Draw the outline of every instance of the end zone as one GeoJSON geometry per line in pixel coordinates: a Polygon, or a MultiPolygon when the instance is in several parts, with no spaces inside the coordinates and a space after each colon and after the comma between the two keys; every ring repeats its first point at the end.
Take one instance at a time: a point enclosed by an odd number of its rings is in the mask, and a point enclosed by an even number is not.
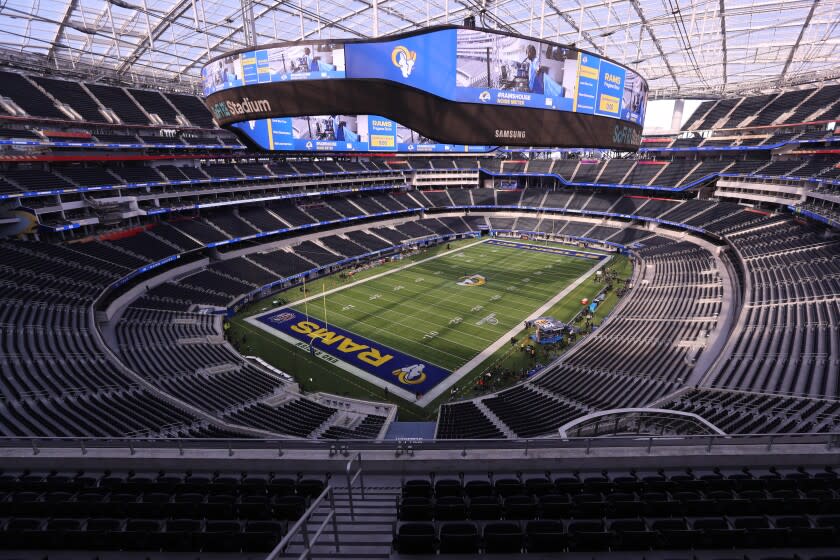
{"type": "Polygon", "coordinates": [[[284,308],[245,319],[251,324],[330,363],[371,383],[388,390],[408,401],[419,399],[449,377],[452,372],[434,364],[380,344],[336,326],[326,324],[318,319],[303,314],[291,308],[284,308]]]}

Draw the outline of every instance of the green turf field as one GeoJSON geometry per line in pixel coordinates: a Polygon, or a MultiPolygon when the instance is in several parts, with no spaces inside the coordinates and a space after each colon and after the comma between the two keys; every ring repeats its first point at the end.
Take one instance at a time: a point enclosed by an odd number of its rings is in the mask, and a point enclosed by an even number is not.
{"type": "MultiPolygon", "coordinates": [[[[309,392],[318,391],[344,396],[376,401],[387,401],[399,405],[399,419],[406,421],[423,421],[436,419],[438,406],[449,398],[448,394],[442,395],[421,409],[411,400],[404,400],[392,392],[388,393],[329,362],[312,355],[307,351],[281,341],[275,336],[247,322],[248,318],[262,314],[276,307],[271,300],[295,303],[304,298],[299,286],[295,288],[253,303],[243,309],[230,320],[229,340],[243,353],[260,356],[274,366],[293,375],[303,391],[309,392]]],[[[392,261],[358,272],[351,281],[332,275],[307,283],[309,294],[320,294],[324,285],[328,291],[375,275],[401,268],[407,264],[447,252],[446,243],[409,254],[401,261],[392,261]]],[[[532,366],[534,360],[513,346],[505,345],[458,382],[456,386],[462,395],[473,395],[476,376],[494,364],[515,371],[532,366]]],[[[604,286],[589,279],[561,299],[547,314],[565,322],[570,321],[581,308],[579,301],[583,298],[593,299],[604,286]]],[[[628,278],[632,273],[632,263],[624,256],[615,256],[608,266],[616,270],[621,278],[628,278]]],[[[608,314],[619,300],[613,290],[599,307],[595,317],[598,323],[608,314]]],[[[452,248],[457,249],[475,243],[474,239],[451,241],[452,248]]],[[[529,331],[523,328],[516,334],[518,340],[525,341],[529,331]]],[[[575,247],[553,242],[549,246],[575,249],[575,247]]],[[[550,360],[538,349],[538,360],[544,362],[550,360]]],[[[492,387],[496,390],[514,381],[492,387]]],[[[545,242],[533,242],[541,245],[545,242]]]]}
{"type": "Polygon", "coordinates": [[[468,247],[396,272],[342,289],[322,298],[316,295],[309,302],[296,304],[296,310],[449,370],[456,370],[505,334],[596,264],[593,260],[491,245],[483,243],[468,247]],[[485,279],[482,285],[458,285],[459,281],[473,275],[480,275],[485,279]]]}

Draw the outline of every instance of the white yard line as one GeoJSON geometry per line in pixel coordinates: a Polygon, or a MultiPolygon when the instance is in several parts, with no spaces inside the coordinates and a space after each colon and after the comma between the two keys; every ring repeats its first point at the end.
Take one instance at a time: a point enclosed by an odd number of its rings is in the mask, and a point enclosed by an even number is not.
{"type": "Polygon", "coordinates": [[[389,270],[348,284],[327,290],[324,292],[304,298],[274,309],[275,311],[305,303],[312,300],[321,298],[325,295],[329,295],[369,281],[389,275],[444,256],[484,243],[487,240],[482,240],[458,248],[445,251],[436,255],[389,270]]]}
{"type": "MultiPolygon", "coordinates": [[[[519,323],[503,335],[494,343],[485,349],[468,362],[455,371],[415,402],[420,406],[426,406],[454,385],[494,353],[505,345],[509,343],[510,339],[518,333],[523,327],[519,323]]],[[[609,256],[597,263],[587,272],[523,320],[529,321],[541,317],[553,306],[588,279],[598,270],[611,261],[613,257],[609,256]]]]}

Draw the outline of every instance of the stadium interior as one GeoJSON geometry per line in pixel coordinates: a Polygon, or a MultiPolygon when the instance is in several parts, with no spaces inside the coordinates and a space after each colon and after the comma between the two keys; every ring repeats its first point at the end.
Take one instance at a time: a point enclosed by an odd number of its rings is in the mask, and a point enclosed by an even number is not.
{"type": "MultiPolygon", "coordinates": [[[[516,0],[263,2],[251,0],[30,0],[0,3],[0,396],[0,559],[391,558],[462,558],[831,559],[840,558],[840,6],[836,0],[702,2],[621,0],[570,3],[516,0]],[[463,25],[552,41],[544,56],[555,68],[567,63],[565,46],[617,61],[649,86],[644,131],[635,151],[595,147],[495,146],[487,150],[413,148],[408,152],[315,149],[266,150],[241,127],[221,125],[202,86],[202,67],[231,53],[274,43],[370,39],[442,25],[463,25]],[[457,293],[539,291],[550,272],[526,269],[503,291],[503,271],[566,258],[591,258],[520,314],[498,318],[489,304],[473,307],[483,343],[455,317],[457,293]],[[345,345],[419,361],[384,373],[342,361],[330,339],[345,345]],[[431,300],[398,285],[379,308],[373,285],[390,290],[425,265],[428,276],[458,271],[431,300]],[[270,321],[303,315],[321,341],[273,333],[270,321]],[[563,323],[563,338],[543,348],[531,322],[552,313],[563,323]],[[437,383],[418,389],[435,367],[422,346],[459,355],[437,383]],[[389,308],[439,310],[440,319],[385,319],[389,308]],[[494,259],[492,269],[468,269],[472,258],[494,259]],[[355,314],[349,297],[372,302],[355,314]]],[[[480,47],[457,79],[471,85],[491,82],[480,47]]],[[[319,123],[349,135],[365,133],[338,119],[319,123]]],[[[562,95],[578,89],[566,74],[562,95]]],[[[393,55],[404,76],[413,69],[393,55]]]]}

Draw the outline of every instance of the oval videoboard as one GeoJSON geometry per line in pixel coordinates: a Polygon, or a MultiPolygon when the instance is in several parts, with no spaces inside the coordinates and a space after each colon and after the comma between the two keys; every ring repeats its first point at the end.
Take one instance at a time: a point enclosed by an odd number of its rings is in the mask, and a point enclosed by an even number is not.
{"type": "MultiPolygon", "coordinates": [[[[635,150],[639,147],[649,88],[642,77],[626,67],[590,53],[554,43],[482,29],[444,26],[366,41],[311,41],[273,45],[253,50],[236,51],[211,60],[201,72],[207,106],[221,125],[249,122],[250,126],[238,126],[240,132],[269,129],[269,140],[257,143],[270,149],[296,150],[323,149],[316,140],[308,147],[284,140],[293,135],[292,127],[250,125],[255,120],[309,116],[376,115],[442,144],[465,146],[499,146],[589,147],[635,150]]],[[[401,142],[382,137],[359,142],[353,151],[399,151],[401,142]]]]}

